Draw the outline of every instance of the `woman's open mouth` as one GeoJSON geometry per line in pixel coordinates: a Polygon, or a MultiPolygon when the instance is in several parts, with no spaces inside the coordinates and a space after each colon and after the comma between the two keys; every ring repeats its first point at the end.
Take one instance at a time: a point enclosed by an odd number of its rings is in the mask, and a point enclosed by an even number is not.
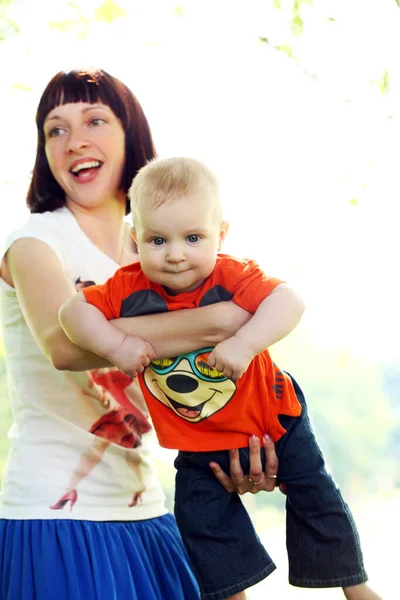
{"type": "Polygon", "coordinates": [[[81,162],[71,167],[70,172],[78,179],[87,179],[91,177],[94,173],[98,171],[103,164],[101,161],[95,160],[86,160],[88,161],[81,162]]]}

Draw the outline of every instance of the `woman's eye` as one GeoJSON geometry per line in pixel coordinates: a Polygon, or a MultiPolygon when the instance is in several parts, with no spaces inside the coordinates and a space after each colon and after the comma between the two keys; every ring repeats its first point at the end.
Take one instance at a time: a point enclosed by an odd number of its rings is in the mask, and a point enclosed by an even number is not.
{"type": "Polygon", "coordinates": [[[160,246],[164,244],[165,242],[164,238],[160,237],[156,237],[158,238],[153,238],[151,241],[153,245],[160,246]]]}
{"type": "Polygon", "coordinates": [[[193,234],[186,237],[187,241],[191,243],[195,243],[199,241],[200,240],[200,236],[197,234],[193,234]]]}
{"type": "Polygon", "coordinates": [[[52,138],[60,136],[65,131],[60,127],[54,127],[48,131],[46,135],[48,138],[52,138]]]}
{"type": "Polygon", "coordinates": [[[105,123],[105,120],[101,118],[93,118],[92,120],[91,118],[90,125],[93,126],[99,126],[105,123]]]}

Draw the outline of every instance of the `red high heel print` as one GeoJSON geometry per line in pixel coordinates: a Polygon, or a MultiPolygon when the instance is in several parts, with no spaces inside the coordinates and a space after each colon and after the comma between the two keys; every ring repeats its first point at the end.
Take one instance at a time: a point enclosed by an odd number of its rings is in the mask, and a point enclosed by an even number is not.
{"type": "Polygon", "coordinates": [[[77,500],[77,494],[76,490],[71,490],[73,491],[68,492],[63,496],[60,499],[57,503],[50,507],[51,509],[58,510],[63,509],[65,505],[69,502],[70,502],[70,513],[72,509],[77,500]]]}
{"type": "Polygon", "coordinates": [[[133,507],[142,502],[142,494],[144,491],[145,490],[140,490],[142,491],[135,492],[132,499],[131,503],[127,506],[132,507],[133,507]]]}

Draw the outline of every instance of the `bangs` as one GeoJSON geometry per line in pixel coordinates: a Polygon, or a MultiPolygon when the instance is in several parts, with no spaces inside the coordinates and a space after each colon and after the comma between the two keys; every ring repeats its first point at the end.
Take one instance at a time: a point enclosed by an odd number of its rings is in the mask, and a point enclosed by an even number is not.
{"type": "Polygon", "coordinates": [[[110,81],[104,82],[108,79],[104,72],[100,70],[88,71],[81,71],[60,72],[56,75],[50,83],[42,97],[37,111],[36,120],[38,131],[42,133],[44,121],[51,110],[61,105],[80,102],[93,103],[100,102],[110,107],[119,119],[124,121],[124,117],[123,112],[117,91],[112,88],[114,87],[110,81]]]}

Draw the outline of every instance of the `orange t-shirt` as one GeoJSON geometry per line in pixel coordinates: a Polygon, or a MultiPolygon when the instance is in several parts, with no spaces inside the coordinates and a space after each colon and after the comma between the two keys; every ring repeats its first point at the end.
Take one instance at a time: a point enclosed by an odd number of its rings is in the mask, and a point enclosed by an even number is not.
{"type": "MultiPolygon", "coordinates": [[[[266,350],[255,357],[242,377],[234,382],[207,365],[207,357],[212,348],[207,348],[176,357],[154,360],[138,378],[161,446],[186,451],[213,451],[248,446],[248,436],[255,434],[261,439],[264,433],[268,433],[275,442],[287,431],[279,424],[278,415],[300,416],[301,406],[296,396],[290,377],[279,369],[266,350]]],[[[103,285],[92,286],[83,290],[86,300],[101,310],[108,320],[121,317],[129,317],[160,312],[198,307],[232,299],[235,303],[251,313],[255,313],[259,305],[282,281],[265,275],[255,261],[246,259],[240,260],[227,255],[219,254],[213,273],[195,290],[174,296],[168,294],[163,287],[148,280],[137,263],[121,268],[103,285]]]]}

